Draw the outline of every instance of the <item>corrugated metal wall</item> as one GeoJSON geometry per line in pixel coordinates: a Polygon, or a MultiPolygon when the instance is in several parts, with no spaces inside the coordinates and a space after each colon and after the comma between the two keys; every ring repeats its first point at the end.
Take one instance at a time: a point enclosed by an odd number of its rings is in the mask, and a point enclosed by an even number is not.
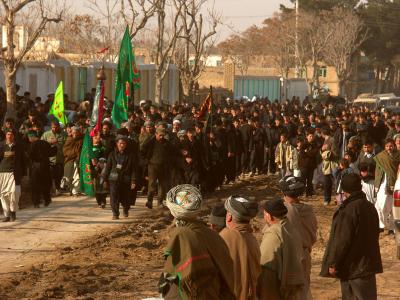
{"type": "Polygon", "coordinates": [[[246,76],[235,76],[234,83],[234,98],[240,98],[246,96],[250,98],[256,96],[263,97],[267,97],[271,100],[280,99],[281,97],[281,85],[279,77],[268,77],[246,76]]]}

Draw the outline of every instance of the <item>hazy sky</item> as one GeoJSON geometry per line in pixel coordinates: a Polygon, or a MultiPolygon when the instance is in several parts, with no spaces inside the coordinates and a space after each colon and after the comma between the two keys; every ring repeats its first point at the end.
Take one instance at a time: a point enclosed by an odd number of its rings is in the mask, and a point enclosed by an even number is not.
{"type": "Polygon", "coordinates": [[[262,23],[263,20],[271,16],[275,12],[279,10],[279,4],[291,5],[289,0],[215,0],[215,8],[222,13],[223,21],[226,25],[221,28],[220,38],[223,38],[237,31],[242,31],[250,26],[254,24],[258,25],[262,23]]]}
{"type": "MultiPolygon", "coordinates": [[[[290,0],[214,0],[216,10],[221,13],[223,25],[220,26],[218,30],[218,40],[222,40],[231,34],[239,32],[254,24],[259,25],[266,18],[271,16],[275,12],[279,10],[279,5],[282,3],[286,5],[290,5],[290,0]]],[[[83,8],[86,11],[84,1],[80,0],[74,0],[69,3],[76,3],[77,7],[83,8]]],[[[208,2],[212,3],[211,0],[208,2]]]]}

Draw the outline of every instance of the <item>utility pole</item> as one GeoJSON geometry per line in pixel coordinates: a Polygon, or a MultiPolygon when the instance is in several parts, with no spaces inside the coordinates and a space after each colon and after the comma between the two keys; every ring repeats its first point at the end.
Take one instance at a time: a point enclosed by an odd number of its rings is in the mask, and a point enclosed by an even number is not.
{"type": "Polygon", "coordinates": [[[298,30],[299,12],[299,0],[295,0],[295,78],[299,78],[300,76],[300,72],[298,63],[299,59],[298,40],[298,30]]]}

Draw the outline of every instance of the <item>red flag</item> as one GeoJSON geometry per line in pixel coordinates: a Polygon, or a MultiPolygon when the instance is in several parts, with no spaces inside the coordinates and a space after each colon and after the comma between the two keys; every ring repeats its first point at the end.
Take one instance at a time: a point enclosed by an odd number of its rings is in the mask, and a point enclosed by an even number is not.
{"type": "Polygon", "coordinates": [[[109,47],[105,47],[107,48],[104,48],[97,52],[97,54],[101,54],[104,53],[109,50],[109,47]]]}
{"type": "Polygon", "coordinates": [[[211,109],[212,101],[211,94],[208,94],[204,101],[203,102],[202,107],[201,105],[200,111],[198,115],[198,118],[200,118],[204,116],[207,111],[208,113],[211,109]]]}

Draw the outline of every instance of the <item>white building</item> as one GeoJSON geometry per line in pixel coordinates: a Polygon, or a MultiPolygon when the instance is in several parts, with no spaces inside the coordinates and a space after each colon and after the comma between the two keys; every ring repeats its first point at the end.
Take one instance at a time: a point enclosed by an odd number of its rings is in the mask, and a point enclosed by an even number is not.
{"type": "MultiPolygon", "coordinates": [[[[222,60],[222,56],[220,55],[209,55],[206,57],[202,56],[200,60],[208,67],[218,67],[223,65],[222,60]]],[[[194,64],[194,56],[191,56],[189,59],[189,64],[194,64]]]]}

